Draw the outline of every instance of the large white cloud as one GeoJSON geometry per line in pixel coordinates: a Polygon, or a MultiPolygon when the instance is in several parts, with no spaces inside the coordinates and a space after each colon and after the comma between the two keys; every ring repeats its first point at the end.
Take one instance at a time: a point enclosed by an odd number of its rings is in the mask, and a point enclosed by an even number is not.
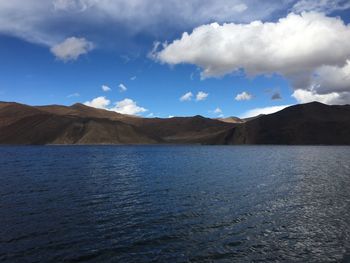
{"type": "Polygon", "coordinates": [[[202,78],[219,77],[243,69],[247,75],[253,76],[265,74],[278,74],[282,75],[290,80],[294,89],[308,90],[316,94],[319,92],[326,93],[350,91],[349,72],[347,61],[350,57],[350,46],[348,42],[350,38],[350,26],[345,24],[340,18],[328,17],[321,13],[310,12],[299,14],[292,13],[276,22],[267,22],[255,21],[248,24],[239,24],[231,23],[220,25],[216,23],[201,26],[194,29],[192,33],[183,33],[182,37],[169,44],[163,44],[162,50],[152,52],[152,57],[161,62],[173,65],[184,63],[194,64],[202,68],[202,78]],[[320,85],[315,85],[318,81],[320,85]]]}
{"type": "Polygon", "coordinates": [[[89,32],[103,43],[107,44],[104,40],[121,36],[123,40],[125,35],[134,35],[138,33],[156,35],[168,35],[177,30],[183,30],[214,21],[222,22],[229,21],[250,21],[254,19],[263,19],[268,18],[273,14],[284,9],[290,5],[290,0],[267,0],[263,1],[259,0],[179,0],[62,0],[0,0],[0,32],[25,39],[29,41],[51,46],[66,37],[77,34],[85,36],[90,39],[90,35],[83,34],[89,32]]]}
{"type": "Polygon", "coordinates": [[[83,38],[70,37],[66,39],[61,43],[55,45],[51,48],[51,52],[56,56],[56,58],[64,61],[75,60],[80,56],[89,52],[94,48],[94,44],[92,42],[88,41],[84,38],[83,38]]]}
{"type": "Polygon", "coordinates": [[[112,107],[111,105],[111,101],[102,95],[101,97],[94,98],[93,100],[85,102],[84,104],[88,106],[106,110],[113,111],[123,114],[134,115],[138,115],[147,111],[149,111],[148,110],[142,107],[138,106],[136,102],[131,99],[127,98],[123,100],[116,102],[112,107]]]}
{"type": "Polygon", "coordinates": [[[316,101],[328,104],[345,104],[350,103],[350,61],[348,60],[346,64],[342,67],[334,66],[321,66],[320,68],[316,69],[311,78],[311,83],[308,87],[308,89],[296,89],[292,95],[298,102],[305,103],[316,101]]]}
{"type": "Polygon", "coordinates": [[[316,69],[312,77],[312,88],[317,90],[318,93],[322,94],[326,94],[333,91],[336,92],[346,92],[350,91],[350,62],[349,59],[343,67],[326,65],[316,69]]]}
{"type": "Polygon", "coordinates": [[[350,92],[344,92],[340,93],[336,92],[332,92],[325,94],[318,94],[314,91],[304,90],[298,89],[293,92],[292,97],[294,97],[298,102],[302,103],[306,103],[316,101],[327,104],[348,104],[350,101],[350,92]]]}

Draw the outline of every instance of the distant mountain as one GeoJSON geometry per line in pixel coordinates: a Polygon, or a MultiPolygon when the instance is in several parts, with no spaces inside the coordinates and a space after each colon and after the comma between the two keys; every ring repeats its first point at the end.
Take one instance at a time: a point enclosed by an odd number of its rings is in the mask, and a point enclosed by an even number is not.
{"type": "Polygon", "coordinates": [[[217,120],[219,120],[223,122],[230,123],[243,123],[246,121],[243,119],[239,119],[241,118],[230,116],[232,117],[222,118],[217,118],[217,120]]]}
{"type": "Polygon", "coordinates": [[[222,143],[220,140],[223,134],[233,126],[219,121],[206,118],[200,116],[179,118],[164,119],[154,118],[141,118],[133,116],[120,114],[110,111],[89,107],[82,104],[75,104],[69,107],[65,106],[55,105],[35,107],[16,103],[0,103],[0,144],[36,144],[40,145],[47,144],[137,144],[180,143],[213,144],[222,143]]]}
{"type": "Polygon", "coordinates": [[[15,144],[34,145],[57,144],[219,144],[329,144],[333,145],[344,144],[350,144],[350,106],[330,106],[319,103],[312,103],[293,106],[276,113],[243,120],[233,117],[218,120],[200,116],[188,117],[178,117],[166,119],[156,118],[144,118],[120,114],[115,112],[89,107],[82,104],[75,104],[71,106],[52,105],[48,106],[30,106],[17,103],[5,102],[0,102],[0,144],[15,144]]]}

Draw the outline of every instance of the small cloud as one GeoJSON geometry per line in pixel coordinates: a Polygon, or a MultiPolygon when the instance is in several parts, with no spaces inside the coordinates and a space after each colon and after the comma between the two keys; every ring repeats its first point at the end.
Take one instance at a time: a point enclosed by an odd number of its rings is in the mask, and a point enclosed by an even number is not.
{"type": "Polygon", "coordinates": [[[92,42],[88,41],[84,38],[80,38],[72,37],[65,39],[63,42],[53,46],[50,51],[56,56],[56,58],[65,62],[72,60],[77,60],[80,55],[86,54],[92,50],[94,49],[94,45],[92,42]]]}
{"type": "Polygon", "coordinates": [[[133,76],[129,79],[132,81],[136,80],[137,77],[135,76],[133,76]]]}
{"type": "Polygon", "coordinates": [[[148,111],[148,110],[142,107],[138,106],[136,102],[131,99],[127,98],[121,101],[117,102],[116,102],[114,107],[109,110],[114,111],[123,114],[133,115],[137,115],[144,112],[148,111]]]}
{"type": "Polygon", "coordinates": [[[251,100],[253,96],[249,93],[244,91],[244,92],[241,93],[236,95],[235,100],[238,101],[246,101],[251,100]]]}
{"type": "Polygon", "coordinates": [[[140,57],[141,53],[139,52],[135,53],[132,53],[119,55],[121,56],[119,57],[123,60],[124,64],[127,64],[131,62],[135,61],[140,57]]]}
{"type": "Polygon", "coordinates": [[[101,87],[104,92],[112,91],[111,90],[111,88],[110,87],[106,85],[102,85],[102,87],[101,87]]]}
{"type": "Polygon", "coordinates": [[[272,100],[281,100],[282,98],[280,92],[277,92],[273,93],[273,95],[271,97],[272,100]]]}
{"type": "Polygon", "coordinates": [[[66,97],[69,98],[80,97],[80,94],[78,93],[72,93],[74,94],[70,94],[66,97]]]}
{"type": "Polygon", "coordinates": [[[242,115],[239,117],[244,118],[248,118],[257,116],[263,114],[271,114],[279,111],[282,110],[287,107],[291,106],[292,105],[283,105],[279,106],[273,106],[269,107],[257,108],[250,110],[246,112],[242,115]]]}
{"type": "Polygon", "coordinates": [[[123,92],[127,91],[127,87],[122,83],[120,84],[119,84],[118,88],[119,86],[119,91],[122,92],[123,92]]]}
{"type": "Polygon", "coordinates": [[[180,101],[182,102],[187,101],[191,101],[192,97],[193,97],[193,93],[191,92],[187,92],[187,93],[180,97],[180,101]]]}
{"type": "Polygon", "coordinates": [[[195,74],[193,71],[190,75],[190,79],[193,80],[194,80],[195,74]]]}
{"type": "Polygon", "coordinates": [[[120,57],[124,62],[126,64],[130,62],[131,60],[131,58],[127,55],[121,55],[120,57]]]}
{"type": "Polygon", "coordinates": [[[150,118],[154,117],[154,114],[152,113],[150,113],[145,117],[150,118]]]}
{"type": "Polygon", "coordinates": [[[210,109],[209,113],[216,115],[218,115],[216,116],[220,118],[224,117],[223,110],[222,112],[221,108],[217,107],[216,109],[212,111],[210,109]]]}
{"type": "Polygon", "coordinates": [[[169,115],[168,118],[174,118],[174,116],[173,115],[169,115]]]}
{"type": "Polygon", "coordinates": [[[87,106],[88,106],[101,109],[107,109],[107,106],[110,105],[110,100],[103,96],[99,96],[101,97],[94,98],[93,100],[85,102],[84,104],[87,106]]]}
{"type": "Polygon", "coordinates": [[[123,114],[134,115],[138,115],[141,113],[148,111],[148,110],[142,107],[138,106],[136,102],[131,99],[127,98],[121,101],[116,102],[114,106],[110,108],[111,101],[105,97],[103,96],[99,96],[101,97],[94,98],[93,100],[85,102],[84,104],[91,107],[113,111],[123,114]]]}
{"type": "Polygon", "coordinates": [[[202,91],[199,91],[196,96],[196,101],[202,101],[206,100],[209,95],[209,94],[202,91]]]}
{"type": "Polygon", "coordinates": [[[214,111],[214,113],[219,114],[223,113],[221,112],[223,111],[219,108],[216,108],[214,111]]]}

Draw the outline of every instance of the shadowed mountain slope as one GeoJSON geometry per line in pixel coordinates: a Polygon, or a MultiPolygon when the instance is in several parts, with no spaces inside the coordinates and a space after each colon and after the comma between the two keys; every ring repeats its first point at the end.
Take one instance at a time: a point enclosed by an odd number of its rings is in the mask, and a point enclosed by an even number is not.
{"type": "Polygon", "coordinates": [[[292,144],[299,145],[304,144],[309,145],[313,144],[317,145],[322,144],[337,145],[346,144],[350,144],[350,105],[338,106],[330,106],[316,102],[292,106],[273,114],[260,116],[259,118],[253,119],[231,130],[227,143],[232,144],[292,144]]]}
{"type": "Polygon", "coordinates": [[[164,119],[158,118],[149,118],[127,119],[125,121],[138,127],[149,136],[154,135],[162,139],[168,143],[189,143],[212,144],[220,144],[217,141],[219,135],[235,126],[234,125],[221,122],[217,120],[206,118],[198,115],[193,117],[177,117],[164,119]]]}
{"type": "Polygon", "coordinates": [[[121,114],[101,109],[96,109],[80,104],[75,104],[71,106],[65,106],[55,105],[34,107],[16,103],[0,102],[0,144],[141,144],[290,144],[327,144],[331,145],[350,144],[350,106],[329,106],[317,102],[292,106],[274,114],[257,116],[256,118],[246,119],[241,122],[239,118],[232,118],[227,122],[220,120],[205,118],[201,116],[187,117],[179,117],[163,119],[159,118],[143,118],[121,114]],[[237,122],[232,124],[231,119],[237,122]]]}

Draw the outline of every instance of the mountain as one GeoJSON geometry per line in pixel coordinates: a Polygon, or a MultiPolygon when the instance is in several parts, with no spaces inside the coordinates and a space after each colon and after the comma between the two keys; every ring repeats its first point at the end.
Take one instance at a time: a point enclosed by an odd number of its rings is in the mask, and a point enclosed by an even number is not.
{"type": "Polygon", "coordinates": [[[241,119],[237,117],[231,116],[232,117],[222,118],[217,118],[217,120],[228,123],[243,123],[246,121],[243,119],[241,119]]]}
{"type": "Polygon", "coordinates": [[[292,106],[276,113],[243,120],[233,117],[222,119],[211,119],[200,116],[188,117],[177,117],[164,119],[160,118],[144,118],[121,114],[101,109],[97,109],[80,104],[75,104],[71,106],[51,105],[47,106],[31,106],[10,102],[0,102],[0,144],[44,145],[49,144],[211,144],[216,145],[233,144],[279,144],[294,145],[309,144],[350,145],[350,105],[330,106],[315,102],[311,103],[292,106]]]}
{"type": "Polygon", "coordinates": [[[228,136],[227,143],[230,144],[275,144],[298,145],[350,145],[350,105],[338,106],[331,106],[316,102],[292,106],[273,114],[267,115],[263,115],[258,118],[252,119],[239,126],[232,129],[226,136],[228,136]]]}
{"type": "Polygon", "coordinates": [[[15,103],[0,102],[0,144],[23,144],[27,145],[34,144],[38,145],[51,144],[139,144],[178,143],[215,144],[222,143],[220,140],[225,132],[234,126],[218,121],[199,116],[167,119],[151,118],[142,118],[89,107],[82,104],[75,104],[69,107],[57,105],[42,106],[36,107],[15,103]]]}

